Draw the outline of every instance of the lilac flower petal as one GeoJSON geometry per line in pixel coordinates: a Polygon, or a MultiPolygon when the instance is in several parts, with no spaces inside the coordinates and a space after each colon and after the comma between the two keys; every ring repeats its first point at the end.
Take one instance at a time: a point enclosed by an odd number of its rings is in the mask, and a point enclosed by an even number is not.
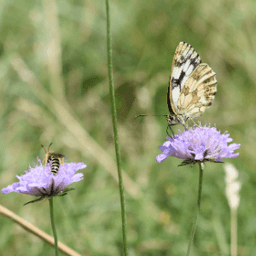
{"type": "Polygon", "coordinates": [[[164,154],[161,154],[156,157],[156,161],[160,162],[159,163],[166,159],[168,156],[164,154]]]}
{"type": "Polygon", "coordinates": [[[18,186],[19,188],[19,184],[20,183],[16,182],[3,189],[2,190],[1,192],[4,194],[10,193],[11,192],[17,188],[18,186]]]}
{"type": "Polygon", "coordinates": [[[194,129],[187,130],[182,133],[174,135],[174,138],[167,137],[167,141],[161,146],[158,148],[163,152],[155,158],[158,162],[162,162],[164,160],[169,156],[172,156],[180,159],[191,160],[192,163],[199,161],[201,162],[206,161],[210,161],[221,162],[225,158],[235,158],[240,154],[233,152],[241,146],[235,143],[228,145],[228,143],[234,140],[228,136],[230,136],[226,131],[223,135],[214,127],[206,126],[201,126],[194,129]]]}

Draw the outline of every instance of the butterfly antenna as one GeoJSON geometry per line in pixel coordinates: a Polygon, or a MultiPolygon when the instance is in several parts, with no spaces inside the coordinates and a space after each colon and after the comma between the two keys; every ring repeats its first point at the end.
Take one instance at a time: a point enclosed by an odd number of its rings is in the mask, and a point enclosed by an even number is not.
{"type": "Polygon", "coordinates": [[[145,114],[141,114],[136,116],[135,117],[135,118],[143,116],[149,116],[145,114]]]}
{"type": "Polygon", "coordinates": [[[136,116],[135,117],[135,118],[139,117],[148,116],[162,116],[167,117],[169,115],[151,115],[141,114],[136,116]]]}

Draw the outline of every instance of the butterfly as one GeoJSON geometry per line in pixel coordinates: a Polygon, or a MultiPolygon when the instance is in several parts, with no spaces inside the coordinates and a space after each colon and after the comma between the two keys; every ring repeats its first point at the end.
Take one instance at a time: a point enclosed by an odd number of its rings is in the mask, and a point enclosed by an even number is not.
{"type": "Polygon", "coordinates": [[[199,55],[190,44],[184,42],[180,42],[176,49],[173,60],[167,95],[167,100],[168,108],[170,113],[166,117],[168,124],[168,126],[172,132],[171,126],[179,124],[183,125],[186,130],[186,123],[188,119],[192,120],[199,117],[203,114],[207,107],[211,106],[213,100],[217,91],[217,81],[215,72],[206,63],[202,63],[199,55]]]}

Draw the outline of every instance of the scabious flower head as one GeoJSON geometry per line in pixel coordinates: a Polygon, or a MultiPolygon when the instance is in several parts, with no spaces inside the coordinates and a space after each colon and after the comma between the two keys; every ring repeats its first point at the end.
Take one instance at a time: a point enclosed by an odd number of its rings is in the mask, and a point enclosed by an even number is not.
{"type": "Polygon", "coordinates": [[[164,153],[157,156],[156,161],[161,162],[169,156],[178,157],[176,158],[185,159],[181,165],[208,161],[217,162],[221,162],[225,158],[235,158],[240,154],[233,151],[240,147],[240,144],[235,144],[235,143],[228,145],[233,139],[229,138],[229,134],[226,132],[222,135],[216,128],[205,125],[206,126],[199,126],[194,129],[190,129],[178,134],[174,135],[174,138],[167,137],[167,141],[161,146],[158,148],[164,153]]]}
{"type": "Polygon", "coordinates": [[[72,183],[80,181],[83,177],[83,173],[76,173],[77,171],[86,167],[85,163],[64,163],[64,169],[62,163],[56,175],[51,172],[51,163],[48,163],[46,166],[42,165],[41,160],[37,158],[39,165],[35,165],[35,167],[29,167],[25,174],[21,176],[16,176],[19,180],[19,182],[16,182],[1,190],[2,194],[5,194],[12,192],[20,193],[37,196],[41,197],[28,203],[33,202],[41,200],[46,197],[50,198],[57,195],[65,195],[69,189],[65,188],[72,183]]]}

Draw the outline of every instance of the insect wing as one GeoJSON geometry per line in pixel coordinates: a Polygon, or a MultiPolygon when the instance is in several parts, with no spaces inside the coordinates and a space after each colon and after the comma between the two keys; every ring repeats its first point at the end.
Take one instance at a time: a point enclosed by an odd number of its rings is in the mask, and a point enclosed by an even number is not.
{"type": "Polygon", "coordinates": [[[179,114],[179,110],[177,108],[178,103],[181,92],[186,82],[192,73],[201,62],[201,59],[192,46],[184,42],[180,42],[176,49],[173,60],[172,65],[171,74],[170,78],[168,91],[167,98],[168,107],[171,114],[175,113],[175,115],[179,114]]]}
{"type": "Polygon", "coordinates": [[[187,79],[180,93],[177,104],[177,108],[179,109],[179,113],[184,115],[189,118],[196,118],[202,115],[206,108],[211,105],[217,91],[217,82],[215,73],[207,64],[203,63],[203,64],[198,65],[191,75],[187,79]]]}

